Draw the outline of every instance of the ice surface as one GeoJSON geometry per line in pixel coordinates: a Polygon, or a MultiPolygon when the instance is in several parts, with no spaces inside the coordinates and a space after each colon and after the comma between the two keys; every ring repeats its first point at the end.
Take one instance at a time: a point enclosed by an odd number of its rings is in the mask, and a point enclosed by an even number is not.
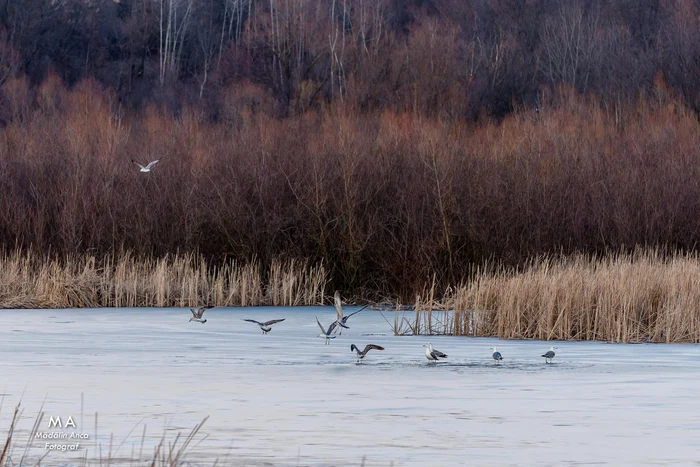
{"type": "MultiPolygon", "coordinates": [[[[369,466],[536,465],[690,465],[700,462],[700,345],[623,345],[583,342],[499,341],[495,339],[455,337],[395,337],[380,313],[366,310],[348,320],[350,328],[325,347],[314,316],[326,326],[336,318],[333,307],[259,308],[217,308],[205,312],[206,324],[190,323],[188,309],[0,310],[0,392],[5,394],[0,415],[0,439],[3,443],[12,410],[20,399],[25,410],[11,461],[19,463],[34,416],[42,408],[46,415],[39,431],[57,431],[46,427],[49,415],[74,418],[78,431],[91,434],[85,445],[88,458],[112,456],[111,465],[126,465],[141,449],[141,435],[147,426],[142,459],[149,458],[164,432],[171,442],[178,431],[185,434],[206,415],[210,416],[185,458],[186,465],[211,465],[218,457],[220,465],[362,465],[369,466]],[[429,341],[450,358],[436,365],[427,363],[422,344],[429,341]],[[362,347],[370,342],[386,347],[384,352],[372,350],[359,366],[350,344],[362,347]],[[263,320],[287,318],[266,335],[242,317],[263,320]],[[547,366],[541,356],[552,345],[559,347],[553,364],[547,366]],[[490,358],[494,344],[506,359],[499,365],[490,358]]],[[[72,464],[86,452],[72,453],[50,452],[41,465],[72,464]]],[[[45,455],[44,441],[35,440],[27,451],[29,460],[45,455]]],[[[393,313],[384,313],[393,323],[393,313]]]]}

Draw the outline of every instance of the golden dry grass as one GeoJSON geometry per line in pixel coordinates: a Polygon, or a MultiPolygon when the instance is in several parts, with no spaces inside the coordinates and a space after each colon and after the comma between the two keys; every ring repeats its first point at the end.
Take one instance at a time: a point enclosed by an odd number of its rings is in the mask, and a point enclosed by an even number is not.
{"type": "Polygon", "coordinates": [[[192,254],[169,256],[155,260],[136,258],[128,254],[116,258],[112,256],[101,259],[89,255],[58,260],[42,257],[32,253],[24,254],[14,253],[0,259],[0,307],[9,308],[140,307],[194,306],[208,304],[216,306],[293,305],[314,305],[323,303],[328,274],[322,264],[309,265],[302,261],[273,260],[266,273],[258,260],[243,264],[232,262],[216,267],[208,266],[202,258],[192,254]]]}
{"type": "Polygon", "coordinates": [[[476,273],[472,280],[456,288],[449,288],[440,301],[436,301],[430,287],[416,302],[417,313],[403,327],[422,333],[435,333],[521,339],[600,340],[619,342],[700,342],[700,257],[696,254],[677,254],[669,256],[647,250],[629,254],[619,254],[596,258],[584,255],[565,257],[540,257],[518,271],[495,268],[476,273]]]}

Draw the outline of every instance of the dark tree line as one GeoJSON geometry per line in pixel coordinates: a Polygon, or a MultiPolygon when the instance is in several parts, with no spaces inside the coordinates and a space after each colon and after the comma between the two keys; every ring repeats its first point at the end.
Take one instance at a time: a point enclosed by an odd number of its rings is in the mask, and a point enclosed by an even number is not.
{"type": "Polygon", "coordinates": [[[474,118],[481,115],[503,116],[519,105],[538,106],[543,89],[565,84],[583,93],[594,93],[611,107],[651,91],[654,76],[661,72],[667,84],[696,112],[700,110],[700,3],[696,0],[583,0],[577,1],[541,0],[209,0],[0,0],[0,85],[12,75],[26,75],[37,85],[53,70],[70,86],[90,76],[116,91],[121,102],[135,108],[158,102],[176,110],[185,102],[198,102],[211,118],[221,118],[220,104],[232,87],[249,86],[260,89],[251,98],[266,97],[267,110],[278,116],[292,115],[339,100],[364,109],[390,108],[453,118],[474,118]]]}

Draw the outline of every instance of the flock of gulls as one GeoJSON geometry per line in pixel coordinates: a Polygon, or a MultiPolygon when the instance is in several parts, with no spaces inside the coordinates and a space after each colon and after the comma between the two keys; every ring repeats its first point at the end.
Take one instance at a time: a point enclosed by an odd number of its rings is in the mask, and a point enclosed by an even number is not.
{"type": "MultiPolygon", "coordinates": [[[[351,329],[347,324],[350,317],[364,310],[367,306],[362,307],[358,310],[347,315],[343,315],[343,306],[340,300],[340,292],[336,290],[334,298],[336,318],[326,329],[316,317],[316,322],[321,330],[321,334],[317,335],[328,345],[332,339],[338,337],[334,334],[343,335],[343,329],[351,329]]],[[[437,363],[441,358],[446,359],[447,355],[433,347],[432,343],[428,343],[423,345],[425,349],[425,357],[428,361],[437,363]]],[[[357,363],[360,363],[370,350],[384,350],[384,347],[374,344],[367,344],[363,350],[352,343],[350,350],[357,353],[357,363]]],[[[242,321],[247,321],[258,325],[263,334],[270,332],[273,324],[281,323],[285,318],[280,319],[272,319],[263,323],[252,319],[245,319],[242,321]]],[[[211,306],[204,306],[197,309],[191,308],[192,316],[189,321],[203,324],[207,322],[202,316],[207,309],[214,308],[211,306]]],[[[140,172],[148,173],[161,159],[157,159],[144,166],[132,159],[131,161],[138,166],[140,172]]],[[[547,351],[543,355],[545,363],[552,363],[555,354],[554,351],[557,347],[552,347],[547,351]]],[[[503,360],[503,356],[495,347],[491,347],[492,352],[491,356],[498,364],[503,360]]]]}
{"type": "MultiPolygon", "coordinates": [[[[344,315],[339,290],[334,293],[334,303],[336,311],[336,319],[326,329],[316,316],[316,321],[321,331],[318,337],[324,339],[326,345],[330,344],[330,340],[336,338],[336,333],[341,334],[343,329],[349,329],[347,322],[350,317],[364,310],[367,306],[347,315],[344,315]]],[[[385,350],[384,347],[374,344],[367,344],[362,350],[353,343],[349,349],[357,354],[357,363],[361,363],[370,350],[376,350],[380,351],[385,350]]],[[[425,352],[425,356],[428,361],[436,363],[441,359],[446,359],[448,355],[434,348],[430,342],[423,345],[425,352]]],[[[282,318],[262,322],[252,319],[243,319],[243,321],[250,322],[258,325],[264,335],[272,330],[272,325],[282,322],[286,319],[282,318]]],[[[206,323],[208,319],[203,319],[203,315],[206,310],[213,308],[212,306],[202,306],[197,309],[189,308],[193,316],[188,320],[191,322],[206,323]]],[[[549,351],[540,356],[545,358],[545,363],[549,364],[555,356],[555,349],[558,348],[552,346],[549,351]]],[[[502,356],[495,346],[489,349],[493,351],[492,356],[493,360],[499,363],[504,360],[502,356]]]]}
{"type": "MultiPolygon", "coordinates": [[[[337,318],[327,328],[322,325],[320,321],[316,318],[317,323],[321,331],[318,337],[323,339],[326,345],[330,344],[330,340],[338,337],[334,334],[342,335],[342,329],[350,329],[347,325],[348,319],[354,315],[364,310],[367,306],[347,315],[344,315],[339,292],[337,290],[334,295],[334,303],[336,310],[337,318]]],[[[448,355],[432,347],[432,344],[428,343],[423,346],[425,349],[425,356],[429,362],[437,362],[441,359],[446,359],[448,355]]],[[[357,362],[360,363],[365,357],[370,350],[385,350],[381,346],[373,344],[368,344],[362,351],[353,343],[350,348],[357,354],[357,362]]],[[[271,331],[272,325],[284,321],[284,319],[275,319],[264,322],[260,322],[252,319],[244,319],[244,321],[250,322],[259,326],[264,335],[271,331]]],[[[206,323],[208,319],[203,319],[203,315],[206,310],[213,308],[212,306],[202,306],[196,310],[191,308],[191,312],[193,316],[189,321],[191,322],[206,323]]],[[[144,166],[132,159],[131,162],[138,166],[140,172],[149,173],[154,166],[161,160],[159,159],[154,160],[144,166]]],[[[540,356],[545,358],[545,363],[551,363],[555,355],[554,351],[557,347],[551,347],[549,351],[540,356]]],[[[499,363],[504,359],[502,355],[495,347],[491,347],[493,351],[492,356],[493,360],[499,363]]]]}

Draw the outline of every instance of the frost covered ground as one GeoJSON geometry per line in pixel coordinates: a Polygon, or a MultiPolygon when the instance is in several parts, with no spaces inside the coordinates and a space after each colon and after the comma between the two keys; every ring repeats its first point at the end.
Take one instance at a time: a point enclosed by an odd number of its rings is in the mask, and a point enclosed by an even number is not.
{"type": "MultiPolygon", "coordinates": [[[[620,345],[584,342],[558,342],[555,362],[548,366],[540,356],[553,343],[453,337],[394,337],[380,313],[367,310],[349,319],[350,328],[327,346],[319,338],[315,315],[327,326],[335,317],[331,307],[259,308],[217,308],[206,312],[207,324],[190,323],[187,309],[0,310],[0,393],[4,395],[0,418],[0,440],[3,444],[13,408],[21,399],[24,412],[11,461],[16,465],[23,454],[34,418],[42,408],[46,415],[38,431],[56,431],[47,427],[48,416],[72,417],[77,425],[59,431],[90,434],[78,453],[50,451],[41,465],[81,464],[80,457],[111,459],[110,465],[129,465],[134,457],[149,458],[164,433],[170,442],[179,431],[184,435],[206,416],[210,416],[183,460],[185,465],[237,465],[364,466],[535,465],[700,465],[700,345],[620,345]],[[431,366],[424,358],[422,344],[428,341],[450,356],[446,362],[431,366]],[[241,321],[243,317],[258,319],[287,318],[266,336],[253,324],[241,321]],[[359,366],[349,345],[382,344],[386,351],[372,351],[359,366]],[[490,357],[493,344],[503,353],[505,361],[497,366],[490,357]]],[[[44,440],[34,440],[26,451],[25,464],[31,465],[46,453],[44,440]]]]}

